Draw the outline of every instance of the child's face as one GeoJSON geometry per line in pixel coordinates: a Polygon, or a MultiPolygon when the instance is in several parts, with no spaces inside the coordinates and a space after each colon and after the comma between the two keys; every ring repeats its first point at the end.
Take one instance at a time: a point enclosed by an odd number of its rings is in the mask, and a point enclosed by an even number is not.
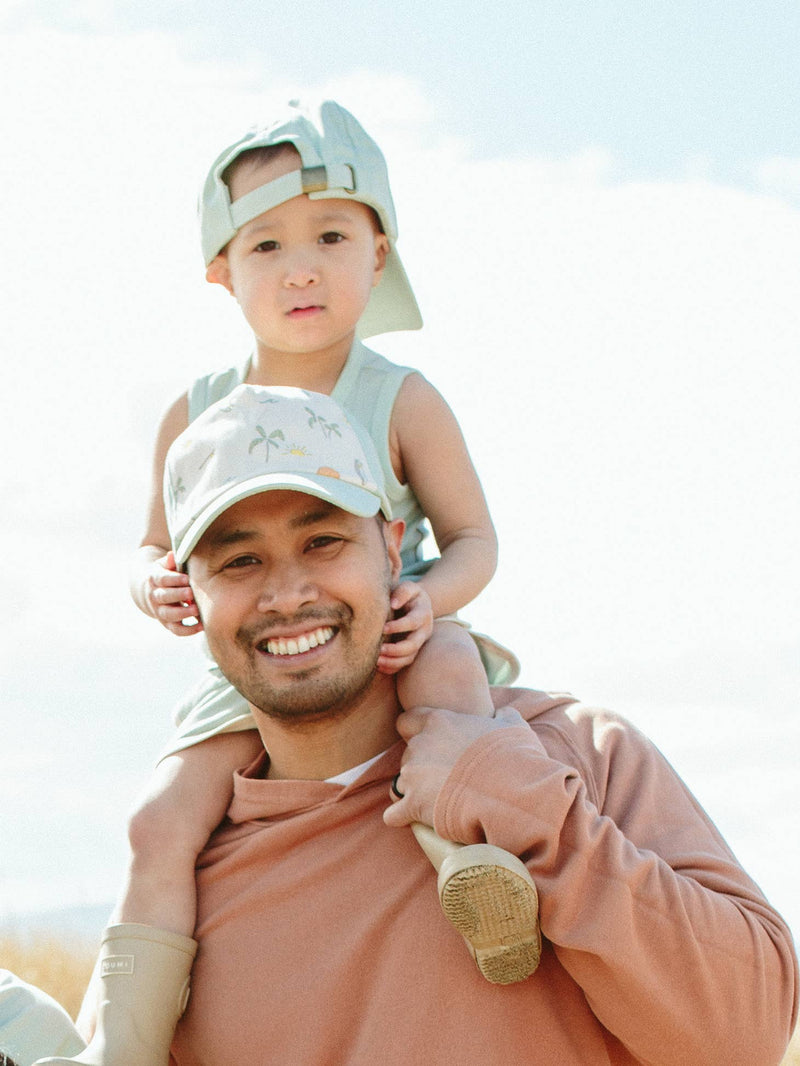
{"type": "MultiPolygon", "coordinates": [[[[371,209],[359,202],[336,198],[315,200],[303,194],[281,204],[245,224],[223,252],[214,259],[207,270],[207,280],[223,285],[235,296],[262,349],[297,354],[316,352],[340,345],[349,349],[357,322],[365,309],[372,288],[379,282],[389,247],[386,236],[378,231],[371,209]]],[[[300,170],[300,157],[290,149],[268,163],[245,161],[230,180],[232,201],[293,170],[300,170]]]]}

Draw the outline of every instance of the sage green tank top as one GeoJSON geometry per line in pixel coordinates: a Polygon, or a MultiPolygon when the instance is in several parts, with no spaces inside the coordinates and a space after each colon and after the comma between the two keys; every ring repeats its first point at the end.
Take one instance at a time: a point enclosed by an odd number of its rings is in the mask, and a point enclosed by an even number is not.
{"type": "MultiPolygon", "coordinates": [[[[389,446],[389,425],[394,402],[404,379],[416,370],[394,364],[356,340],[331,395],[349,413],[367,429],[375,446],[382,466],[387,493],[394,517],[404,519],[405,530],[401,551],[403,579],[423,575],[432,562],[422,558],[422,542],[427,532],[424,513],[410,487],[399,482],[392,468],[389,446]]],[[[249,358],[243,365],[207,375],[196,380],[188,390],[188,416],[190,423],[210,405],[227,395],[247,378],[251,363],[249,358]]]]}

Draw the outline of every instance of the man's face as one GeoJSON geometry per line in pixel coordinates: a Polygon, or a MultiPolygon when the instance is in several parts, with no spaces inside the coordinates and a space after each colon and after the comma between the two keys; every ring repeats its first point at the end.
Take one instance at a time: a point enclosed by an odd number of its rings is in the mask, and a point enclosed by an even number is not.
{"type": "Polygon", "coordinates": [[[348,713],[370,689],[389,611],[389,594],[400,568],[399,552],[402,524],[356,517],[328,503],[299,492],[276,490],[252,496],[232,506],[211,525],[190,557],[188,571],[212,655],[229,681],[258,709],[285,722],[308,722],[348,713]]]}

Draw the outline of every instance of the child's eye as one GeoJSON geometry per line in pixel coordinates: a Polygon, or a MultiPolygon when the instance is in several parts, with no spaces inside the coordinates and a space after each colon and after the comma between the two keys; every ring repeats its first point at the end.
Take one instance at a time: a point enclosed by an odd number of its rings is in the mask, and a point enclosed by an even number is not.
{"type": "Polygon", "coordinates": [[[255,249],[258,252],[270,252],[279,248],[278,242],[273,240],[268,240],[260,242],[255,249]]]}
{"type": "Polygon", "coordinates": [[[325,233],[319,238],[319,242],[323,244],[335,244],[345,240],[344,235],[335,231],[330,231],[325,233]]]}

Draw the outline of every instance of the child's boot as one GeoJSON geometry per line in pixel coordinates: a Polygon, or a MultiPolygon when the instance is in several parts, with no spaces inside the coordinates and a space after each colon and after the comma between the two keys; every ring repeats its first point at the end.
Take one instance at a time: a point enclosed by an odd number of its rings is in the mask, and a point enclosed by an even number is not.
{"type": "Polygon", "coordinates": [[[482,975],[491,983],[508,984],[523,980],[535,972],[541,956],[541,937],[538,919],[538,893],[529,872],[520,859],[501,848],[488,844],[462,845],[444,840],[430,827],[415,822],[411,827],[418,842],[438,872],[438,889],[443,913],[463,937],[482,975]]]}
{"type": "Polygon", "coordinates": [[[49,1058],[41,1060],[33,1066],[68,1066],[73,1063],[96,1066],[168,1066],[170,1047],[176,1025],[186,1006],[189,992],[189,975],[198,944],[188,937],[139,924],[121,924],[108,927],[104,934],[99,961],[100,984],[98,1016],[95,1034],[87,1048],[73,1058],[49,1058]]]}

